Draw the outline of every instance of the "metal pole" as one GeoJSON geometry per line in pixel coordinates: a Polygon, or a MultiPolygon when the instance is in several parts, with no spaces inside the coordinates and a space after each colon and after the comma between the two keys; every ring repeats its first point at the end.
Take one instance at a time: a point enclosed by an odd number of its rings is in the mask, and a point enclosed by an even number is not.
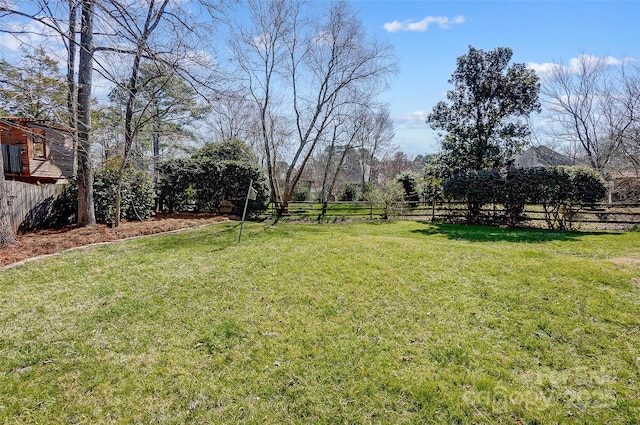
{"type": "Polygon", "coordinates": [[[251,192],[253,180],[251,178],[250,183],[246,197],[244,209],[242,217],[240,230],[238,239],[238,243],[240,243],[243,229],[243,225],[245,220],[246,213],[248,205],[249,196],[251,192]]]}

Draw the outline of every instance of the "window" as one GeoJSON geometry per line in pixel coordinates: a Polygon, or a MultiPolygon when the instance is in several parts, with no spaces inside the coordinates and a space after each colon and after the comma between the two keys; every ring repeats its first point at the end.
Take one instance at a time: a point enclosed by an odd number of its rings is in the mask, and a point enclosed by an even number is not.
{"type": "Polygon", "coordinates": [[[45,131],[38,129],[33,129],[33,146],[32,155],[33,159],[42,159],[42,160],[46,159],[47,155],[46,145],[45,140],[45,131]]]}
{"type": "Polygon", "coordinates": [[[21,150],[19,145],[14,145],[2,144],[3,166],[4,172],[9,173],[20,174],[22,170],[21,155],[21,150]]]}

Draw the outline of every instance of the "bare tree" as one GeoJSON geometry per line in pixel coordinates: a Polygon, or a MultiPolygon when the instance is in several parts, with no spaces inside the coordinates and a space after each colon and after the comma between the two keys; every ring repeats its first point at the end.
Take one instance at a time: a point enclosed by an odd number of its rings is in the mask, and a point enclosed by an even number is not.
{"type": "Polygon", "coordinates": [[[247,94],[242,92],[242,90],[229,90],[217,94],[215,98],[209,101],[214,112],[211,117],[210,124],[215,133],[214,137],[219,141],[224,141],[233,139],[237,139],[245,141],[250,144],[255,138],[257,128],[255,104],[247,99],[247,94]]]}
{"type": "Polygon", "coordinates": [[[372,178],[375,170],[376,160],[378,157],[385,158],[388,154],[395,153],[395,147],[391,144],[395,134],[389,108],[385,105],[375,109],[366,109],[363,115],[363,128],[361,132],[360,130],[358,143],[359,149],[359,158],[362,181],[363,186],[368,183],[372,183],[372,178]]]}
{"type": "Polygon", "coordinates": [[[96,222],[93,194],[93,171],[91,163],[91,106],[94,46],[93,42],[94,0],[82,0],[81,22],[77,87],[77,156],[78,168],[77,172],[78,196],[78,207],[77,222],[79,226],[94,226],[96,222]]]}
{"type": "MultiPolygon", "coordinates": [[[[68,50],[68,65],[67,75],[68,83],[72,79],[76,47],[79,51],[79,56],[77,84],[69,84],[68,105],[69,114],[78,114],[70,117],[68,121],[76,124],[77,135],[78,191],[78,226],[90,226],[95,225],[95,215],[93,199],[90,137],[91,131],[91,118],[90,113],[94,57],[93,30],[94,20],[95,0],[81,0],[77,3],[71,0],[65,4],[69,7],[68,15],[69,21],[65,29],[63,19],[55,15],[52,7],[57,2],[46,0],[37,0],[23,9],[9,7],[5,5],[0,5],[0,17],[18,17],[39,23],[44,28],[52,32],[62,38],[68,50]],[[78,3],[81,11],[80,40],[76,42],[75,23],[78,3]],[[73,108],[72,101],[78,106],[73,108]]],[[[29,29],[17,30],[10,29],[0,29],[1,32],[9,32],[17,36],[43,36],[29,29]]]]}
{"type": "Polygon", "coordinates": [[[610,115],[616,120],[611,123],[612,128],[618,129],[613,136],[619,143],[626,159],[632,164],[636,171],[636,173],[640,173],[640,66],[633,64],[623,66],[618,80],[620,89],[612,94],[616,99],[619,106],[617,115],[610,115]]]}
{"type": "Polygon", "coordinates": [[[545,105],[548,118],[554,123],[553,132],[555,137],[575,147],[585,155],[587,161],[595,170],[604,175],[615,157],[623,152],[624,143],[637,120],[640,95],[633,91],[632,84],[624,61],[617,67],[612,67],[607,58],[598,58],[583,54],[568,67],[556,63],[541,92],[546,101],[545,105]]]}
{"type": "MultiPolygon", "coordinates": [[[[141,3],[124,0],[111,0],[100,2],[93,0],[32,0],[29,5],[17,5],[13,7],[0,3],[0,18],[7,16],[29,19],[61,38],[67,51],[67,77],[69,92],[68,100],[69,122],[77,127],[78,177],[78,224],[84,226],[95,224],[92,190],[91,147],[91,125],[90,106],[94,73],[116,85],[122,76],[117,70],[127,66],[135,70],[137,57],[138,65],[143,60],[159,61],[166,65],[175,66],[175,70],[193,85],[209,86],[208,76],[201,71],[209,66],[206,55],[201,55],[195,46],[207,38],[196,31],[203,27],[191,17],[199,15],[180,10],[180,3],[172,3],[171,13],[161,13],[166,25],[163,38],[158,36],[154,49],[150,48],[149,36],[155,30],[153,12],[159,10],[158,5],[166,7],[167,1],[151,0],[145,9],[141,3]],[[75,63],[76,49],[79,53],[77,84],[75,80],[75,63]],[[77,29],[77,10],[81,10],[81,21],[77,29]],[[169,35],[168,30],[183,30],[179,35],[174,32],[169,35]],[[130,63],[122,57],[134,57],[130,63]],[[76,38],[78,30],[80,35],[79,42],[76,38]],[[152,16],[145,16],[144,12],[149,12],[152,16]],[[171,42],[171,48],[164,48],[171,42]],[[165,45],[157,41],[164,40],[165,45]]],[[[0,31],[11,32],[18,36],[38,36],[31,30],[4,29],[0,25],[0,31]]],[[[136,98],[136,87],[130,83],[137,79],[133,70],[127,80],[132,97],[136,98]]],[[[211,13],[217,13],[218,2],[202,2],[211,13]]],[[[124,131],[129,140],[136,137],[132,126],[124,131]]]]}
{"type": "Polygon", "coordinates": [[[305,3],[287,0],[277,0],[270,2],[250,1],[252,27],[247,29],[238,24],[234,26],[230,45],[237,68],[243,76],[252,100],[260,113],[261,133],[273,201],[281,205],[280,212],[286,213],[287,205],[315,149],[331,129],[332,118],[341,106],[352,101],[345,93],[349,91],[374,92],[385,86],[386,80],[396,68],[389,47],[367,37],[360,22],[345,2],[332,3],[322,16],[312,14],[305,3]],[[288,123],[292,125],[291,137],[285,141],[274,139],[273,123],[288,123]],[[275,165],[284,159],[288,164],[283,181],[279,181],[275,165]]]}
{"type": "Polygon", "coordinates": [[[332,128],[326,150],[326,158],[324,158],[324,170],[322,178],[322,193],[321,200],[323,205],[322,210],[322,215],[326,214],[328,200],[331,198],[339,175],[343,169],[348,153],[354,149],[354,144],[363,128],[364,115],[361,108],[356,109],[349,109],[343,113],[337,114],[333,121],[332,128]]]}

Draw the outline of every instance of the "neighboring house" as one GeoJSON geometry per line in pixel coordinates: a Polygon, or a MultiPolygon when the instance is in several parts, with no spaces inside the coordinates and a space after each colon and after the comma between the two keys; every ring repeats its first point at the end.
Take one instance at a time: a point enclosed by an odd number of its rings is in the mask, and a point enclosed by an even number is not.
{"type": "Polygon", "coordinates": [[[31,183],[56,183],[73,175],[75,170],[75,155],[72,129],[49,121],[29,118],[9,117],[0,117],[0,141],[3,157],[3,167],[6,179],[31,183]]]}
{"type": "Polygon", "coordinates": [[[583,164],[556,152],[545,146],[534,146],[531,147],[515,158],[513,166],[517,168],[530,168],[543,167],[564,166],[583,165],[583,164]]]}

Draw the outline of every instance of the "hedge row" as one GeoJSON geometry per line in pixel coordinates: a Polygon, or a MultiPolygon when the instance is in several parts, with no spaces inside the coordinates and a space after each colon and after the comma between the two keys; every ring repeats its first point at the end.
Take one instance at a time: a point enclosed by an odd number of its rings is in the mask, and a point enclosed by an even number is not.
{"type": "Polygon", "coordinates": [[[159,205],[170,212],[179,211],[205,211],[220,212],[223,201],[231,201],[231,214],[241,215],[250,182],[253,179],[253,187],[257,192],[256,200],[249,201],[247,213],[250,217],[260,216],[266,209],[269,198],[269,191],[264,173],[257,167],[241,161],[235,161],[217,160],[205,157],[184,159],[174,159],[163,162],[159,165],[160,179],[158,187],[159,205]]]}
{"type": "Polygon", "coordinates": [[[575,214],[585,205],[592,204],[605,198],[607,188],[606,183],[597,173],[590,169],[579,167],[550,167],[544,168],[469,171],[456,174],[444,182],[444,196],[449,199],[464,201],[467,207],[466,218],[469,224],[492,223],[503,223],[513,227],[525,219],[523,212],[527,204],[542,204],[547,225],[552,229],[563,229],[570,228],[575,214]],[[482,214],[482,208],[489,204],[499,205],[503,207],[496,216],[489,217],[482,214]]]}
{"type": "MultiPolygon", "coordinates": [[[[147,219],[154,214],[154,207],[155,195],[153,185],[147,173],[128,169],[124,175],[122,190],[122,199],[121,220],[134,221],[147,219]]],[[[114,167],[104,167],[94,172],[93,193],[96,221],[102,223],[113,221],[117,182],[118,169],[114,167]]],[[[62,196],[58,199],[57,214],[54,225],[61,225],[75,222],[77,218],[77,181],[75,177],[69,180],[69,184],[62,196]]]]}

